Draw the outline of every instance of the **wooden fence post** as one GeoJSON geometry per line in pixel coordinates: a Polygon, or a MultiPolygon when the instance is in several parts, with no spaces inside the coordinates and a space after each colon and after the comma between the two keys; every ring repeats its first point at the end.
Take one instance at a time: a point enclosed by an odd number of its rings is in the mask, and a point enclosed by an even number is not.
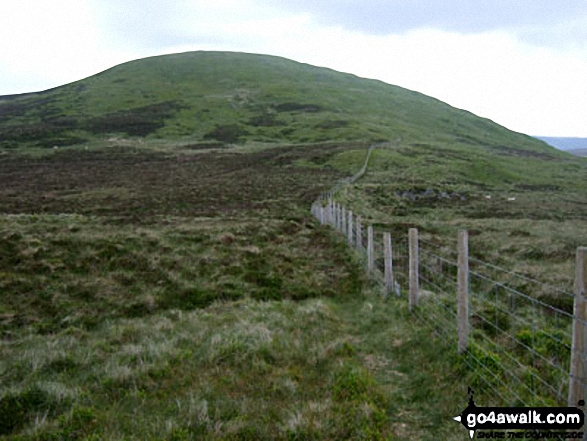
{"type": "Polygon", "coordinates": [[[348,242],[349,246],[352,247],[353,243],[353,212],[349,209],[348,216],[348,242]]]}
{"type": "Polygon", "coordinates": [[[367,246],[368,260],[368,274],[372,274],[374,270],[374,255],[373,226],[369,224],[368,229],[368,242],[367,246]]]}
{"type": "Polygon", "coordinates": [[[332,209],[332,200],[329,199],[327,207],[328,207],[327,216],[327,223],[330,225],[332,225],[333,221],[332,220],[333,216],[332,209]]]}
{"type": "Polygon", "coordinates": [[[326,211],[324,206],[320,205],[319,209],[320,213],[320,221],[321,225],[325,225],[326,221],[325,214],[326,211]]]}
{"type": "Polygon", "coordinates": [[[383,234],[384,256],[384,263],[385,267],[384,271],[386,292],[386,296],[393,292],[394,288],[393,260],[392,245],[391,234],[387,232],[383,234]]]}
{"type": "Polygon", "coordinates": [[[409,306],[411,311],[418,306],[420,290],[419,285],[419,253],[418,234],[418,230],[412,227],[409,231],[409,289],[410,293],[409,306]]]}
{"type": "Polygon", "coordinates": [[[359,214],[357,217],[356,226],[356,248],[361,251],[363,250],[362,237],[362,218],[359,214]]]}
{"type": "Polygon", "coordinates": [[[574,303],[573,328],[571,356],[570,375],[568,403],[569,406],[577,406],[579,400],[586,400],[586,373],[587,337],[586,333],[587,327],[586,299],[587,281],[587,247],[578,247],[576,254],[575,294],[574,303]]]}
{"type": "Polygon", "coordinates": [[[342,208],[341,221],[341,233],[346,234],[347,225],[346,218],[346,207],[343,206],[342,208]]]}
{"type": "Polygon", "coordinates": [[[467,351],[469,339],[469,251],[468,231],[462,231],[458,232],[458,352],[462,354],[467,351]]]}

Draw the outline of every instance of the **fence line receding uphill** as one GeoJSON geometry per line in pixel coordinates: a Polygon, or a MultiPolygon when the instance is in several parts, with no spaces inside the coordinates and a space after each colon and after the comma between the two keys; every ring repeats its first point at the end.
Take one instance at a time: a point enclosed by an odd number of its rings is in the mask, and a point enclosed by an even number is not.
{"type": "Polygon", "coordinates": [[[454,341],[462,361],[472,373],[473,381],[503,406],[546,406],[566,403],[576,407],[580,399],[587,399],[587,323],[585,294],[587,286],[587,248],[578,248],[576,258],[575,293],[527,277],[489,263],[469,257],[468,233],[461,230],[452,250],[421,239],[413,228],[402,237],[396,237],[367,223],[364,217],[335,201],[334,196],[343,186],[354,182],[365,174],[372,150],[385,144],[370,146],[364,166],[356,175],[340,182],[330,191],[322,195],[312,206],[312,213],[321,223],[332,227],[343,235],[365,264],[370,280],[379,285],[385,297],[394,296],[408,300],[413,316],[446,341],[454,341]],[[564,305],[574,304],[573,308],[564,305]]]}

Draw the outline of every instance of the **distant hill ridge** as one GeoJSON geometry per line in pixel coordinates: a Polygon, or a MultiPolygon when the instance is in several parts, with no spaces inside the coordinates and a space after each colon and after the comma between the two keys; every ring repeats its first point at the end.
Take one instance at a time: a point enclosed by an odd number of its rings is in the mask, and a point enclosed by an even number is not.
{"type": "Polygon", "coordinates": [[[574,151],[587,150],[587,138],[571,137],[547,137],[537,136],[536,138],[542,140],[552,146],[566,151],[574,151]]]}
{"type": "Polygon", "coordinates": [[[0,97],[0,148],[43,147],[77,145],[114,136],[158,138],[188,142],[240,143],[249,141],[285,143],[306,143],[336,140],[380,141],[401,138],[407,142],[424,142],[432,140],[512,152],[551,153],[553,149],[537,139],[511,131],[492,122],[417,92],[384,83],[272,56],[225,52],[190,52],[147,58],[125,63],[88,78],[43,92],[0,97]]]}

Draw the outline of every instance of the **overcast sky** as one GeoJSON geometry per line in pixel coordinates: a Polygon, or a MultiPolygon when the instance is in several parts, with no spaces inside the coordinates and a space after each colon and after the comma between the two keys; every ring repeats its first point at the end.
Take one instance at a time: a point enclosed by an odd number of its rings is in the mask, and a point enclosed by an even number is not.
{"type": "Polygon", "coordinates": [[[383,81],[421,92],[495,121],[511,129],[533,135],[587,137],[587,0],[310,0],[0,0],[0,95],[43,90],[87,77],[120,63],[147,56],[195,50],[221,50],[271,54],[383,81]]]}

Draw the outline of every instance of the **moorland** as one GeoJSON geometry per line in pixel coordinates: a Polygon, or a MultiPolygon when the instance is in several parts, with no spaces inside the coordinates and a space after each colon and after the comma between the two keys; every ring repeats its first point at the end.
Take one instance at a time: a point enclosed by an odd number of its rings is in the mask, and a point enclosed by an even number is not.
{"type": "MultiPolygon", "coordinates": [[[[246,54],[196,52],[133,61],[81,81],[40,93],[0,97],[0,436],[15,440],[100,439],[287,439],[462,439],[467,432],[452,420],[466,405],[468,370],[460,361],[455,345],[436,338],[409,313],[405,299],[382,300],[378,288],[368,281],[358,258],[330,228],[320,225],[310,214],[311,203],[323,192],[361,168],[371,143],[398,140],[373,152],[365,176],[339,193],[338,199],[376,225],[404,238],[409,227],[418,227],[424,239],[445,247],[455,242],[457,229],[470,230],[472,256],[571,290],[575,247],[586,244],[587,161],[419,93],[375,81],[274,57],[246,54]]],[[[568,310],[573,305],[546,292],[535,294],[568,310]]]]}

